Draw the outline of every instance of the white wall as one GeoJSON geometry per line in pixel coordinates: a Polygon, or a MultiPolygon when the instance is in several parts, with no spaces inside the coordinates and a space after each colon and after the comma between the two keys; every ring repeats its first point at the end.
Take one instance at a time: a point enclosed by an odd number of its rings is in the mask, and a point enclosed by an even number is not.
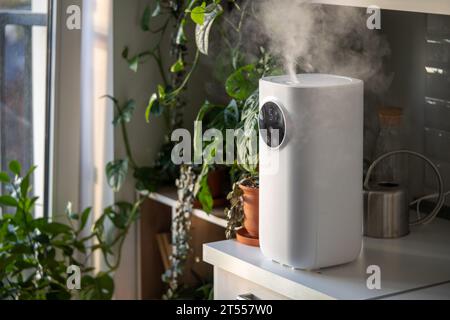
{"type": "MultiPolygon", "coordinates": [[[[47,27],[32,27],[32,90],[33,132],[33,162],[37,167],[34,176],[34,194],[40,197],[36,205],[35,214],[36,217],[43,217],[44,183],[45,161],[45,143],[46,113],[46,92],[47,52],[47,27]]],[[[32,0],[32,12],[47,13],[48,8],[48,4],[47,0],[32,0]]]]}
{"type": "MultiPolygon", "coordinates": [[[[160,81],[160,76],[157,67],[153,61],[140,66],[139,71],[135,73],[129,69],[127,63],[121,58],[121,52],[126,45],[130,48],[130,55],[153,47],[155,39],[150,33],[142,32],[140,28],[140,20],[146,4],[154,4],[154,0],[114,0],[114,94],[121,102],[131,98],[135,99],[138,107],[131,123],[128,127],[131,146],[136,162],[141,166],[151,166],[163,142],[165,127],[162,119],[152,118],[150,125],[145,122],[145,110],[150,96],[155,90],[160,81]]],[[[138,254],[139,246],[137,227],[136,225],[128,237],[123,249],[121,269],[116,273],[116,297],[120,299],[134,299],[139,298],[138,254]]],[[[195,73],[191,83],[195,83],[188,92],[188,105],[185,110],[184,121],[187,128],[192,129],[194,120],[201,103],[204,99],[203,86],[204,72],[200,69],[195,73]]],[[[129,177],[122,191],[116,196],[116,200],[122,200],[133,201],[136,197],[133,178],[129,177]]],[[[115,158],[122,158],[126,156],[120,128],[117,128],[115,134],[115,158]]],[[[167,47],[163,51],[163,57],[166,68],[170,68],[173,58],[169,57],[168,45],[170,34],[169,32],[163,44],[167,47]]],[[[195,51],[190,49],[191,55],[188,59],[192,59],[195,51]]],[[[187,34],[193,39],[193,29],[187,34]]]]}
{"type": "MultiPolygon", "coordinates": [[[[140,67],[139,72],[135,73],[129,69],[127,64],[120,55],[125,45],[130,47],[130,54],[147,49],[152,45],[151,36],[147,33],[141,32],[139,23],[141,15],[148,1],[132,0],[133,1],[114,0],[114,71],[115,75],[114,86],[114,94],[121,102],[131,98],[135,99],[138,106],[131,124],[128,126],[130,143],[134,154],[135,160],[139,165],[151,165],[163,140],[164,124],[160,119],[152,120],[151,124],[147,124],[145,120],[145,108],[151,93],[160,81],[158,70],[154,64],[148,63],[140,67]]],[[[138,299],[138,269],[137,262],[138,256],[137,225],[131,231],[123,247],[121,267],[118,271],[115,278],[116,284],[116,299],[138,299]]],[[[116,195],[116,200],[135,201],[134,181],[130,175],[126,184],[120,193],[116,195]]],[[[124,158],[126,154],[120,129],[117,128],[115,134],[115,158],[124,158]]]]}
{"type": "Polygon", "coordinates": [[[68,201],[72,201],[74,205],[73,209],[78,210],[80,170],[79,166],[80,156],[79,148],[80,144],[80,80],[80,56],[81,32],[77,30],[68,30],[65,26],[66,8],[71,5],[81,5],[81,0],[59,0],[57,4],[57,24],[55,39],[56,43],[55,58],[54,100],[53,131],[53,155],[51,164],[52,172],[52,187],[51,212],[55,215],[60,215],[64,213],[64,209],[68,201]]]}

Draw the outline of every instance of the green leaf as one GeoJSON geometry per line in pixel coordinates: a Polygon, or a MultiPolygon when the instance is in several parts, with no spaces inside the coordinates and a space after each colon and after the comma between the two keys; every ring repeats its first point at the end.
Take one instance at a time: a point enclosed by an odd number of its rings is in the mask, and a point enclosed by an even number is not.
{"type": "Polygon", "coordinates": [[[212,212],[213,208],[213,199],[208,183],[208,174],[207,174],[202,177],[201,184],[201,188],[198,195],[198,199],[202,206],[202,208],[205,212],[210,213],[212,212]]]}
{"type": "Polygon", "coordinates": [[[81,215],[81,223],[79,229],[79,230],[83,230],[85,227],[87,223],[91,212],[91,208],[86,208],[81,215]]]}
{"type": "Polygon", "coordinates": [[[18,254],[31,254],[33,253],[33,249],[31,246],[19,243],[18,245],[17,243],[11,251],[11,253],[18,254]]]}
{"type": "Polygon", "coordinates": [[[18,203],[16,199],[10,196],[6,195],[4,196],[0,196],[0,204],[1,206],[12,207],[17,207],[18,203]]]}
{"type": "Polygon", "coordinates": [[[156,6],[152,14],[152,17],[155,17],[160,15],[162,11],[161,8],[161,2],[160,0],[156,0],[156,6]]]}
{"type": "Polygon", "coordinates": [[[259,76],[255,69],[255,65],[251,64],[240,68],[231,75],[227,80],[225,85],[227,94],[231,97],[239,101],[243,101],[247,99],[258,87],[259,76]]]}
{"type": "Polygon", "coordinates": [[[201,6],[198,6],[192,9],[191,13],[190,17],[191,16],[192,21],[198,25],[203,25],[205,21],[206,3],[207,2],[203,2],[201,6]]]}
{"type": "Polygon", "coordinates": [[[24,197],[27,196],[31,189],[30,182],[31,176],[36,169],[38,167],[34,166],[33,166],[22,180],[20,184],[21,195],[24,197]]]}
{"type": "Polygon", "coordinates": [[[100,98],[106,98],[110,100],[116,105],[119,103],[118,99],[117,99],[114,97],[110,95],[105,95],[100,98]]]}
{"type": "Polygon", "coordinates": [[[230,102],[224,111],[224,120],[225,128],[228,129],[234,129],[239,121],[239,116],[240,116],[238,107],[237,102],[237,101],[233,99],[230,102]]]}
{"type": "Polygon", "coordinates": [[[146,7],[142,16],[141,21],[141,29],[144,31],[148,31],[150,30],[150,26],[151,10],[149,6],[146,6],[146,7]]]}
{"type": "Polygon", "coordinates": [[[19,162],[15,160],[9,163],[9,167],[10,171],[14,173],[14,174],[19,176],[21,171],[21,166],[19,162]]]}
{"type": "Polygon", "coordinates": [[[175,41],[177,45],[182,45],[186,44],[187,40],[184,29],[185,28],[186,20],[187,19],[183,19],[181,22],[177,32],[176,39],[175,41]]]}
{"type": "Polygon", "coordinates": [[[114,292],[114,282],[111,276],[105,273],[100,273],[95,280],[96,288],[96,299],[103,300],[111,300],[114,292]]]}
{"type": "Polygon", "coordinates": [[[166,95],[166,93],[165,89],[162,85],[158,85],[158,92],[159,98],[160,100],[164,100],[166,95]]]}
{"type": "Polygon", "coordinates": [[[150,115],[160,116],[162,114],[162,110],[161,106],[159,102],[158,95],[155,93],[150,97],[149,102],[146,111],[145,117],[148,124],[150,121],[150,115]]]}
{"type": "Polygon", "coordinates": [[[201,154],[203,149],[203,131],[205,128],[200,124],[203,124],[205,117],[217,109],[222,111],[224,107],[213,104],[208,101],[205,101],[205,102],[200,109],[197,115],[196,121],[196,125],[194,127],[194,136],[193,140],[194,144],[194,154],[201,154]]]}
{"type": "Polygon", "coordinates": [[[44,233],[52,235],[52,236],[56,236],[62,234],[70,234],[72,230],[68,225],[52,222],[54,223],[43,223],[39,226],[39,230],[44,233]]]}
{"type": "Polygon", "coordinates": [[[63,285],[55,284],[50,284],[49,287],[49,292],[47,292],[45,298],[50,301],[66,301],[71,299],[71,294],[66,290],[68,289],[62,286],[63,285]]]}
{"type": "Polygon", "coordinates": [[[258,172],[258,137],[253,134],[258,131],[259,101],[259,91],[256,90],[246,101],[241,114],[241,118],[240,129],[244,131],[244,135],[243,135],[237,139],[237,154],[239,161],[238,166],[252,175],[256,175],[258,172]]]}
{"type": "Polygon", "coordinates": [[[115,126],[122,123],[129,123],[131,120],[134,112],[136,108],[136,104],[134,100],[129,100],[121,109],[120,113],[116,116],[113,122],[115,126]]]}
{"type": "Polygon", "coordinates": [[[131,59],[128,61],[129,67],[133,72],[137,72],[138,71],[139,61],[139,56],[135,56],[135,57],[131,59]]]}
{"type": "Polygon", "coordinates": [[[128,160],[117,160],[111,162],[107,164],[106,169],[107,180],[109,185],[114,191],[114,192],[118,192],[121,188],[126,178],[128,171],[128,160]]]}
{"type": "Polygon", "coordinates": [[[10,178],[8,174],[4,172],[0,172],[0,182],[5,183],[10,183],[10,178]]]}
{"type": "Polygon", "coordinates": [[[183,60],[180,58],[171,66],[170,71],[173,73],[177,73],[183,71],[185,68],[183,60]]]}
{"type": "Polygon", "coordinates": [[[122,52],[122,58],[128,60],[129,50],[129,48],[127,47],[125,47],[122,52]]]}
{"type": "Polygon", "coordinates": [[[208,55],[209,43],[209,35],[213,24],[216,18],[223,12],[223,8],[217,3],[212,3],[206,7],[206,11],[204,14],[204,18],[203,22],[196,25],[196,29],[195,34],[197,47],[200,52],[205,55],[208,55]]]}
{"type": "Polygon", "coordinates": [[[122,230],[126,228],[129,218],[130,213],[132,209],[132,205],[128,203],[124,202],[120,202],[118,203],[117,203],[113,206],[105,209],[104,212],[113,223],[115,227],[122,230]]]}

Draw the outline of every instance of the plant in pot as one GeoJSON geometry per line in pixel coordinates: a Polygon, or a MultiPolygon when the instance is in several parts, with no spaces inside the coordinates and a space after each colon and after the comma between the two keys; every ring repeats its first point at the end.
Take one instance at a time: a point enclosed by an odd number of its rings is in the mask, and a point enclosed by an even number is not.
{"type": "MultiPolygon", "coordinates": [[[[228,221],[228,227],[226,231],[227,238],[233,238],[236,234],[239,241],[252,245],[258,245],[259,229],[259,186],[258,171],[259,167],[258,140],[259,126],[258,122],[259,110],[259,99],[258,82],[260,78],[270,74],[275,74],[279,72],[276,62],[264,49],[260,47],[260,57],[255,63],[242,66],[233,72],[228,78],[225,85],[227,94],[232,98],[228,106],[215,105],[208,102],[203,105],[197,117],[197,125],[200,121],[206,129],[214,128],[222,131],[222,136],[227,137],[226,130],[234,128],[236,141],[234,151],[238,158],[229,170],[233,184],[232,190],[227,199],[230,203],[230,207],[225,210],[225,214],[228,221]],[[245,228],[239,229],[242,225],[245,228]]],[[[220,141],[214,141],[200,144],[202,131],[198,129],[195,133],[194,147],[198,149],[204,148],[204,160],[202,170],[198,177],[198,197],[204,208],[208,208],[209,187],[205,182],[213,161],[218,151],[220,141]]]]}
{"type": "Polygon", "coordinates": [[[227,166],[216,159],[223,157],[222,150],[224,141],[216,137],[214,137],[208,141],[203,141],[203,135],[206,130],[214,129],[221,133],[222,137],[226,137],[226,130],[235,128],[239,122],[240,112],[236,100],[232,100],[227,106],[218,105],[206,101],[200,109],[195,123],[194,136],[194,154],[202,156],[202,164],[199,170],[195,191],[199,203],[205,212],[210,213],[214,207],[225,205],[224,187],[227,183],[227,166]]]}
{"type": "Polygon", "coordinates": [[[226,232],[227,239],[237,236],[238,241],[253,246],[259,246],[259,180],[258,176],[259,172],[258,151],[258,126],[259,104],[259,92],[255,91],[246,101],[242,110],[241,121],[238,128],[240,133],[237,139],[237,161],[233,169],[233,172],[237,178],[227,198],[230,202],[230,208],[225,209],[225,213],[228,221],[226,232]]]}
{"type": "MultiPolygon", "coordinates": [[[[237,5],[239,1],[229,0],[226,7],[237,11],[240,20],[235,25],[227,19],[223,19],[225,26],[215,23],[219,28],[223,42],[229,48],[221,51],[227,58],[223,70],[228,70],[232,67],[231,76],[229,71],[225,71],[225,89],[230,99],[228,104],[220,104],[205,102],[198,113],[197,121],[202,123],[201,127],[195,126],[194,143],[195,155],[201,154],[201,165],[192,169],[183,168],[179,181],[178,194],[183,196],[179,198],[174,230],[182,231],[185,236],[178,239],[173,245],[176,253],[172,258],[172,267],[166,271],[164,278],[169,285],[169,290],[166,297],[170,299],[177,296],[177,292],[180,287],[178,282],[181,277],[189,246],[189,230],[193,199],[197,198],[205,212],[211,213],[214,205],[214,188],[211,177],[222,171],[224,167],[229,170],[232,182],[242,182],[234,186],[243,185],[257,190],[258,182],[258,157],[257,134],[252,139],[251,134],[257,132],[258,124],[258,82],[261,77],[272,73],[275,68],[275,63],[271,57],[264,49],[260,49],[260,60],[251,55],[251,61],[258,60],[251,64],[245,64],[244,60],[249,57],[242,54],[243,41],[241,36],[241,28],[245,19],[251,13],[250,6],[251,1],[246,1],[241,5],[237,5]],[[238,139],[238,146],[235,151],[243,161],[219,166],[215,160],[220,157],[222,141],[214,138],[204,142],[202,138],[205,130],[214,128],[222,132],[222,136],[226,137],[226,129],[239,129],[247,134],[238,139]],[[230,40],[226,37],[234,30],[236,34],[231,35],[230,40]]],[[[208,54],[208,39],[212,24],[222,15],[223,9],[219,1],[209,0],[191,9],[191,16],[196,25],[196,40],[198,50],[204,54],[208,54]]],[[[230,211],[242,213],[244,206],[251,203],[249,195],[245,197],[238,196],[231,199],[238,199],[242,206],[242,210],[237,210],[235,205],[230,211]]],[[[233,227],[234,215],[230,214],[230,237],[237,228],[233,227]]],[[[215,67],[219,67],[220,62],[215,62],[215,67]]],[[[254,234],[258,231],[249,227],[254,234]]],[[[253,203],[257,205],[259,201],[256,199],[253,203]]],[[[253,216],[258,220],[258,214],[253,216]]],[[[240,227],[242,222],[235,225],[240,227]]],[[[252,224],[258,226],[258,222],[252,224]]]]}

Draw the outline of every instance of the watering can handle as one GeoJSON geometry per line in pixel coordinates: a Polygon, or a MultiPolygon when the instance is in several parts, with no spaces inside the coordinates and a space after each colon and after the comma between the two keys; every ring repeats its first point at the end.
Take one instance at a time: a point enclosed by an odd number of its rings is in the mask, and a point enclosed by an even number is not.
{"type": "Polygon", "coordinates": [[[423,155],[419,153],[407,150],[401,150],[397,151],[393,151],[385,154],[376,159],[369,168],[364,182],[364,188],[367,190],[371,190],[369,185],[371,176],[373,171],[378,164],[388,158],[397,155],[406,155],[413,156],[419,158],[423,160],[429,164],[436,175],[438,182],[438,191],[439,197],[436,206],[430,214],[423,218],[411,223],[410,226],[415,226],[423,224],[428,224],[432,222],[442,208],[445,202],[444,185],[442,177],[437,166],[429,159],[423,155]]]}

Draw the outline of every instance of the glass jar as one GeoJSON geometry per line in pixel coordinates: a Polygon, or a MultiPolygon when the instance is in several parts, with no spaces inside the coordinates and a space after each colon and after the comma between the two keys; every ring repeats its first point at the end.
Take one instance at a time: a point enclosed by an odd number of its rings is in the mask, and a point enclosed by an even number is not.
{"type": "MultiPolygon", "coordinates": [[[[402,128],[403,112],[402,108],[390,107],[379,108],[378,117],[379,115],[380,129],[376,144],[374,160],[382,155],[392,151],[396,151],[404,149],[403,140],[403,132],[402,128]]],[[[405,184],[404,180],[406,167],[402,156],[393,156],[386,159],[379,164],[376,169],[373,176],[375,181],[381,183],[405,184]]]]}

